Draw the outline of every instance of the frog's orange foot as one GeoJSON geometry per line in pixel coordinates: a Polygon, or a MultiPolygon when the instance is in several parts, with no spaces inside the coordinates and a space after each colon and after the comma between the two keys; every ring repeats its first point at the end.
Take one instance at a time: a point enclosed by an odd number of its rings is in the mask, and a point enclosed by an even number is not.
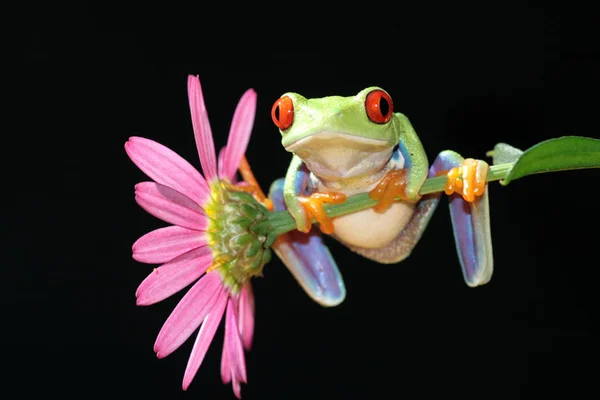
{"type": "Polygon", "coordinates": [[[320,225],[321,231],[326,234],[331,234],[335,231],[330,216],[329,218],[323,208],[323,203],[336,204],[342,204],[346,199],[346,194],[335,192],[322,193],[318,192],[308,196],[299,196],[298,199],[302,205],[306,213],[307,221],[307,230],[310,231],[313,217],[320,225]]]}
{"type": "Polygon", "coordinates": [[[274,211],[274,206],[272,202],[269,198],[265,196],[256,179],[244,154],[240,161],[238,169],[243,178],[243,182],[237,185],[233,185],[233,189],[240,191],[245,191],[253,195],[254,198],[261,203],[270,211],[274,211]]]}
{"type": "Polygon", "coordinates": [[[262,203],[269,211],[273,211],[274,207],[272,201],[264,196],[262,191],[258,185],[253,183],[243,182],[243,184],[232,185],[232,190],[243,191],[249,193],[258,201],[262,203]]]}
{"type": "Polygon", "coordinates": [[[384,176],[369,193],[370,198],[379,202],[372,208],[377,212],[381,213],[386,211],[393,203],[396,197],[399,196],[403,199],[407,199],[405,190],[407,183],[407,169],[400,169],[398,170],[392,170],[387,172],[384,176]]]}
{"type": "Polygon", "coordinates": [[[453,168],[447,172],[447,181],[444,192],[448,195],[455,193],[462,195],[463,199],[468,202],[474,202],[475,196],[479,196],[483,195],[485,188],[488,169],[488,164],[484,161],[470,158],[463,161],[461,166],[453,168]]]}

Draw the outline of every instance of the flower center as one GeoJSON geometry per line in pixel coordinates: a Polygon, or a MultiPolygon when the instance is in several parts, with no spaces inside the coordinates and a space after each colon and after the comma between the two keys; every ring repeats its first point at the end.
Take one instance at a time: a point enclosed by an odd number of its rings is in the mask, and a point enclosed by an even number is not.
{"type": "Polygon", "coordinates": [[[258,235],[250,229],[255,224],[268,218],[268,211],[266,207],[255,199],[249,192],[237,190],[232,184],[225,180],[217,180],[210,185],[211,193],[211,198],[205,207],[209,222],[206,234],[213,256],[213,263],[208,271],[218,271],[224,283],[235,293],[240,292],[242,285],[252,277],[261,275],[264,265],[271,259],[271,249],[265,245],[267,239],[266,235],[258,235]]]}

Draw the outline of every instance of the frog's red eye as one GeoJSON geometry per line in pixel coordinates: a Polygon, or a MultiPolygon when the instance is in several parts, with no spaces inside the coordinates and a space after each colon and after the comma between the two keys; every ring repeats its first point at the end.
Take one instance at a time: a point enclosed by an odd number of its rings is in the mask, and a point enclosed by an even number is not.
{"type": "Polygon", "coordinates": [[[365,102],[365,106],[367,115],[370,120],[375,123],[382,124],[387,123],[391,118],[393,114],[393,103],[391,98],[385,91],[377,89],[370,92],[367,96],[365,102]]]}
{"type": "Polygon", "coordinates": [[[281,130],[285,130],[289,128],[293,124],[294,116],[294,109],[293,102],[291,98],[287,96],[283,96],[277,100],[274,104],[272,108],[271,114],[273,121],[277,127],[281,130]]]}

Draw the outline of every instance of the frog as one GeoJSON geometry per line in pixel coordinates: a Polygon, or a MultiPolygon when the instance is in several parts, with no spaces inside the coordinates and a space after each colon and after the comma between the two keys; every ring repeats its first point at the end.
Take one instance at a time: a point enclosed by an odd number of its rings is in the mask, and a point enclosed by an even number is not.
{"type": "Polygon", "coordinates": [[[441,151],[431,165],[419,137],[407,116],[395,110],[391,95],[380,86],[370,86],[351,96],[330,96],[318,98],[306,98],[299,93],[287,92],[277,99],[271,109],[272,120],[281,134],[281,145],[293,156],[285,176],[274,181],[269,190],[269,197],[276,211],[287,210],[295,220],[297,229],[280,236],[274,250],[307,294],[315,301],[325,307],[337,306],[345,299],[346,291],[342,275],[322,236],[329,236],[359,255],[381,264],[395,264],[407,258],[421,238],[444,193],[448,196],[451,219],[456,249],[464,280],[469,287],[485,285],[492,277],[493,264],[487,183],[488,164],[483,160],[464,158],[454,150],[441,151]],[[341,204],[350,196],[366,192],[376,203],[373,207],[334,218],[327,217],[324,204],[341,204]],[[420,190],[427,178],[446,175],[446,186],[443,192],[421,195],[420,190]]]}

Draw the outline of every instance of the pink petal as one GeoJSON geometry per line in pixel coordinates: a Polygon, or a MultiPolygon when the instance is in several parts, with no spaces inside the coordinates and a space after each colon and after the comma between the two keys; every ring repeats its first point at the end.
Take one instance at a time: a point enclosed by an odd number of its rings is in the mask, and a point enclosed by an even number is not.
{"type": "Polygon", "coordinates": [[[213,339],[221,320],[227,303],[228,293],[224,288],[217,293],[218,298],[215,303],[213,308],[205,318],[196,339],[185,370],[182,387],[186,391],[197,372],[205,356],[209,346],[213,339]]]}
{"type": "Polygon", "coordinates": [[[217,176],[217,169],[214,145],[211,129],[204,101],[199,78],[190,75],[188,78],[188,95],[194,133],[198,152],[203,172],[208,182],[212,182],[217,176]]]}
{"type": "Polygon", "coordinates": [[[240,295],[238,317],[238,324],[245,350],[250,350],[253,339],[255,314],[255,309],[254,296],[251,283],[247,282],[243,287],[240,295]]]}
{"type": "Polygon", "coordinates": [[[137,305],[144,306],[152,304],[161,301],[184,288],[200,277],[208,268],[212,262],[212,254],[209,246],[204,246],[186,253],[155,269],[139,286],[136,292],[137,301],[137,305]]]}
{"type": "Polygon", "coordinates": [[[241,399],[241,388],[239,380],[237,380],[234,376],[232,379],[232,383],[234,394],[238,399],[241,399]]]}
{"type": "Polygon", "coordinates": [[[248,144],[254,121],[256,108],[256,93],[253,89],[249,89],[244,94],[238,103],[233,117],[225,152],[223,159],[223,165],[220,169],[220,177],[230,179],[235,175],[248,144]]]}
{"type": "Polygon", "coordinates": [[[228,345],[227,350],[228,356],[230,357],[232,376],[238,379],[242,382],[247,382],[245,360],[243,347],[237,323],[237,314],[233,299],[230,298],[228,302],[225,326],[225,339],[228,345]]]}
{"type": "MultiPolygon", "coordinates": [[[[231,359],[229,353],[229,348],[233,345],[230,343],[232,336],[227,334],[228,325],[226,321],[226,332],[223,344],[223,347],[221,363],[221,375],[223,383],[227,383],[232,382],[232,386],[235,396],[239,399],[241,399],[241,393],[240,378],[236,374],[231,363],[231,359]]],[[[235,307],[229,307],[228,310],[228,314],[231,313],[230,308],[234,311],[235,307]]],[[[243,374],[245,379],[245,368],[244,369],[243,374]]],[[[233,324],[235,329],[235,322],[234,324],[233,324]]]]}
{"type": "Polygon", "coordinates": [[[221,369],[220,369],[222,381],[225,385],[231,381],[231,365],[227,350],[227,337],[225,337],[223,344],[221,363],[221,369]]]}
{"type": "Polygon", "coordinates": [[[217,272],[213,272],[206,275],[196,283],[180,301],[164,324],[155,342],[154,348],[158,358],[164,358],[181,346],[198,327],[207,314],[211,312],[219,295],[223,290],[221,278],[217,272]]]}
{"type": "Polygon", "coordinates": [[[184,195],[166,186],[153,182],[143,182],[135,185],[135,198],[138,204],[145,210],[154,216],[166,222],[186,228],[199,231],[204,231],[207,226],[208,220],[200,206],[184,195]]]}
{"type": "Polygon", "coordinates": [[[198,204],[202,205],[208,199],[209,193],[209,189],[205,180],[199,172],[190,164],[176,153],[164,146],[158,143],[148,139],[139,137],[131,137],[125,145],[125,150],[132,161],[148,176],[156,182],[174,189],[190,198],[198,204]]]}
{"type": "Polygon", "coordinates": [[[169,261],[180,255],[189,251],[205,245],[206,241],[205,235],[195,230],[191,230],[177,226],[170,226],[154,230],[140,237],[132,246],[133,258],[140,262],[155,264],[164,263],[169,261]]]}
{"type": "MultiPolygon", "coordinates": [[[[224,164],[224,157],[226,153],[226,146],[225,146],[219,151],[218,158],[218,173],[220,177],[226,176],[222,173],[222,169],[224,164]]],[[[236,175],[234,175],[229,181],[235,184],[236,182],[236,175]]]]}

